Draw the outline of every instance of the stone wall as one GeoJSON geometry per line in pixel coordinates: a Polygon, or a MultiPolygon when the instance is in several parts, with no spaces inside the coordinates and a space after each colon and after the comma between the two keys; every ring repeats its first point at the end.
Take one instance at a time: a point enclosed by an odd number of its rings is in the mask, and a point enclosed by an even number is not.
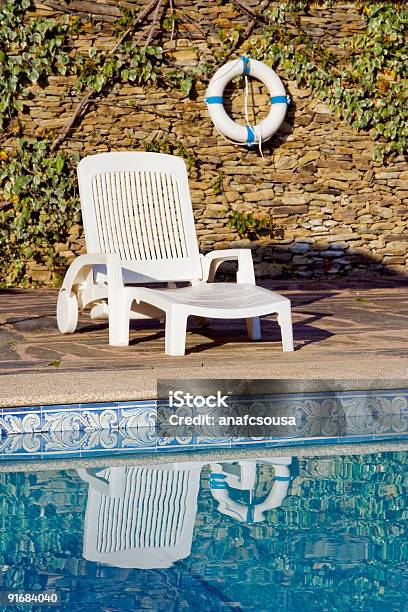
{"type": "MultiPolygon", "coordinates": [[[[364,275],[391,272],[403,275],[408,271],[408,166],[401,157],[387,166],[373,162],[374,143],[368,134],[357,133],[336,118],[327,106],[280,74],[293,101],[285,122],[274,138],[263,146],[263,154],[229,144],[215,130],[203,101],[206,84],[198,85],[191,99],[179,91],[118,85],[92,107],[80,124],[74,129],[64,147],[81,155],[110,150],[144,150],[148,143],[157,140],[180,143],[195,158],[189,178],[201,251],[231,247],[250,247],[253,251],[257,275],[261,277],[332,277],[338,275],[364,275]],[[275,237],[267,236],[253,242],[241,238],[227,224],[228,207],[272,218],[276,228],[275,237]]],[[[165,45],[174,64],[190,69],[212,55],[219,28],[228,30],[247,23],[247,18],[233,3],[221,5],[209,0],[177,0],[177,8],[186,18],[174,40],[165,45]]],[[[75,79],[53,76],[46,87],[35,86],[25,131],[36,135],[54,133],[64,125],[79,101],[70,91],[75,79]]],[[[118,10],[116,2],[49,2],[37,3],[37,14],[57,15],[60,9],[78,11],[85,18],[91,10],[95,21],[88,21],[73,46],[87,52],[88,47],[108,48],[114,45],[112,23],[118,10]]],[[[316,41],[335,47],[339,38],[358,31],[363,25],[353,3],[335,3],[334,7],[311,10],[301,19],[316,41]]],[[[68,242],[54,246],[69,262],[84,250],[82,227],[74,225],[68,242]]],[[[268,110],[266,93],[254,82],[250,99],[250,117],[259,122],[268,110]]],[[[232,117],[243,122],[243,82],[238,82],[228,91],[228,104],[232,117]]],[[[51,273],[34,264],[29,271],[33,280],[51,282],[51,273]]],[[[144,4],[141,0],[124,3],[135,8],[144,4]]]]}

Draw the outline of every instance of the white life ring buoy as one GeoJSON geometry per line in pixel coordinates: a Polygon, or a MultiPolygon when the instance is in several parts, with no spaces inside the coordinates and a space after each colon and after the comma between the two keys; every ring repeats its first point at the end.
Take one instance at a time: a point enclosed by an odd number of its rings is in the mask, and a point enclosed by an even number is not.
{"type": "Polygon", "coordinates": [[[244,56],[236,60],[230,61],[220,68],[213,76],[206,90],[205,99],[209,113],[216,127],[222,135],[238,144],[252,146],[267,140],[278,130],[285,117],[289,100],[282,82],[274,70],[262,62],[244,56]],[[232,79],[241,75],[246,76],[250,75],[258,79],[265,84],[269,92],[271,107],[269,114],[262,122],[254,126],[238,124],[231,119],[225,111],[223,94],[226,86],[232,79]]]}

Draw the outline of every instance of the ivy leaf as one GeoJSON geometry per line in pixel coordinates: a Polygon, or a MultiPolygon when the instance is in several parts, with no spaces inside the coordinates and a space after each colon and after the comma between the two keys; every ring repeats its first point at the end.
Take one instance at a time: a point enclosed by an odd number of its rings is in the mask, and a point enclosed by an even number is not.
{"type": "Polygon", "coordinates": [[[22,104],[21,100],[14,100],[13,107],[14,105],[15,110],[17,110],[17,112],[22,112],[23,108],[23,102],[22,104]]]}
{"type": "Polygon", "coordinates": [[[32,83],[36,83],[38,80],[40,76],[40,75],[37,69],[33,68],[28,74],[28,77],[32,83]]]}
{"type": "Polygon", "coordinates": [[[181,91],[187,95],[189,95],[190,92],[193,84],[193,79],[190,75],[180,80],[180,87],[181,91]]]}
{"type": "Polygon", "coordinates": [[[95,77],[93,87],[94,85],[94,89],[98,92],[100,92],[105,84],[106,80],[106,78],[102,75],[100,74],[95,77]]]}
{"type": "Polygon", "coordinates": [[[65,163],[63,157],[60,155],[59,154],[56,158],[55,163],[55,167],[57,174],[60,174],[63,168],[65,163]]]}

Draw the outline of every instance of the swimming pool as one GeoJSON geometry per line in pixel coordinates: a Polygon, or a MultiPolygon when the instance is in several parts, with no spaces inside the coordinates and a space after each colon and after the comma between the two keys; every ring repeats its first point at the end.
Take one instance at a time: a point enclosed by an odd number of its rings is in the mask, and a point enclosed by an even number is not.
{"type": "MultiPolygon", "coordinates": [[[[0,474],[0,591],[35,591],[56,590],[61,601],[57,609],[76,611],[134,610],[169,611],[188,610],[327,611],[404,611],[408,609],[408,548],[407,527],[408,505],[408,452],[395,452],[327,457],[260,457],[237,461],[190,462],[152,465],[139,464],[100,468],[56,471],[10,472],[0,474]]],[[[19,609],[35,610],[40,608],[26,604],[19,609]]]]}

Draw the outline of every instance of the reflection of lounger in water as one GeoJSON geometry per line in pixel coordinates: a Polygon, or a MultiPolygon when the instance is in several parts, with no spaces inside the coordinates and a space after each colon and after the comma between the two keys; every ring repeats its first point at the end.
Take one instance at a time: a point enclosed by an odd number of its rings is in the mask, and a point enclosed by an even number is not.
{"type": "Polygon", "coordinates": [[[119,567],[140,568],[148,569],[169,567],[176,561],[184,558],[190,554],[196,512],[201,468],[202,464],[181,464],[176,466],[108,468],[95,475],[88,470],[79,470],[79,475],[90,483],[85,521],[84,540],[84,557],[91,561],[105,563],[119,567]]]}
{"type": "MultiPolygon", "coordinates": [[[[116,467],[99,470],[77,470],[81,478],[89,483],[89,488],[84,531],[84,558],[90,561],[104,563],[118,567],[147,569],[170,567],[173,563],[190,555],[196,514],[202,462],[190,462],[157,467],[116,467]]],[[[210,480],[213,497],[217,499],[220,511],[239,520],[263,520],[265,510],[279,505],[285,497],[289,482],[286,477],[284,493],[279,484],[279,494],[266,497],[255,512],[229,498],[229,488],[253,490],[256,476],[256,460],[236,463],[213,464],[210,480]],[[234,466],[239,476],[234,476],[227,466],[234,466]],[[222,481],[227,485],[214,488],[214,483],[222,481]]],[[[259,461],[274,464],[274,459],[259,461]]],[[[290,459],[286,458],[286,466],[290,464],[290,459]]]]}

